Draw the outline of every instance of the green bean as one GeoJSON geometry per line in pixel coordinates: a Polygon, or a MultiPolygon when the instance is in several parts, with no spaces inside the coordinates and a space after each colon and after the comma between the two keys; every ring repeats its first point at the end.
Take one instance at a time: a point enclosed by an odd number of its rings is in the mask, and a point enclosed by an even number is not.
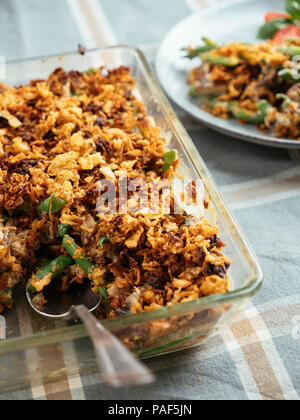
{"type": "Polygon", "coordinates": [[[235,106],[231,108],[231,111],[233,115],[236,119],[242,120],[246,122],[253,123],[257,123],[257,124],[265,122],[264,121],[264,119],[260,114],[256,113],[250,113],[242,109],[237,106],[235,106]]]}
{"type": "MultiPolygon", "coordinates": [[[[39,269],[46,266],[47,265],[52,261],[45,257],[39,257],[35,265],[35,267],[38,267],[39,269]]],[[[32,294],[36,294],[37,292],[33,285],[32,285],[30,281],[29,280],[26,286],[26,289],[32,294]]]]}
{"type": "Polygon", "coordinates": [[[39,268],[43,267],[50,263],[52,261],[49,258],[45,257],[42,257],[38,258],[38,259],[35,265],[35,266],[39,268]]]}
{"type": "Polygon", "coordinates": [[[244,109],[239,106],[237,101],[220,101],[216,98],[204,97],[200,97],[201,102],[212,107],[213,109],[219,104],[226,108],[231,115],[237,119],[242,120],[246,122],[257,124],[263,124],[270,111],[274,109],[266,100],[262,100],[257,103],[257,112],[253,113],[248,111],[244,109]]]}
{"type": "Polygon", "coordinates": [[[7,288],[5,291],[0,293],[0,299],[3,304],[8,304],[12,302],[13,296],[13,288],[7,288]]]}
{"type": "Polygon", "coordinates": [[[110,242],[110,238],[105,236],[102,236],[99,242],[99,247],[102,248],[103,248],[104,243],[108,243],[110,242]]]}
{"type": "Polygon", "coordinates": [[[192,59],[199,56],[201,57],[201,54],[208,52],[214,49],[218,48],[218,45],[212,41],[207,38],[203,37],[202,39],[204,43],[204,45],[193,48],[191,47],[181,49],[187,53],[186,58],[188,58],[192,59]]]}
{"type": "Polygon", "coordinates": [[[240,64],[240,62],[239,58],[235,57],[226,57],[220,54],[211,51],[205,53],[201,55],[201,57],[204,62],[208,62],[217,65],[221,65],[227,67],[235,67],[240,64]]]}
{"type": "Polygon", "coordinates": [[[277,94],[276,97],[278,99],[282,99],[283,101],[282,107],[284,110],[289,108],[290,105],[294,103],[296,103],[290,99],[287,95],[283,94],[277,94]]]}
{"type": "Polygon", "coordinates": [[[259,110],[255,113],[251,113],[241,108],[236,104],[231,105],[230,110],[231,114],[236,118],[247,122],[257,124],[263,124],[268,115],[269,111],[273,109],[269,103],[265,100],[261,100],[257,105],[257,110],[259,110]]]}
{"type": "MultiPolygon", "coordinates": [[[[51,272],[51,280],[53,280],[59,276],[66,268],[72,265],[74,265],[74,260],[68,255],[61,255],[49,263],[45,265],[38,270],[36,274],[37,279],[41,280],[47,275],[51,272]]],[[[29,292],[33,293],[37,293],[36,289],[35,288],[31,283],[31,281],[29,281],[26,287],[29,292]]]]}
{"type": "Polygon", "coordinates": [[[61,237],[63,237],[68,234],[68,232],[71,226],[67,224],[60,224],[58,228],[58,235],[61,237]]]}
{"type": "Polygon", "coordinates": [[[94,266],[93,265],[84,253],[83,251],[75,242],[70,236],[66,235],[63,240],[63,245],[67,251],[74,260],[86,273],[88,275],[92,274],[94,270],[94,266]]]}
{"type": "Polygon", "coordinates": [[[212,48],[210,49],[215,49],[220,47],[213,41],[206,37],[202,37],[202,40],[206,46],[212,48]]]}
{"type": "Polygon", "coordinates": [[[192,96],[194,98],[198,98],[199,96],[197,92],[196,86],[193,84],[191,84],[190,87],[189,92],[190,96],[192,96]]]}
{"type": "Polygon", "coordinates": [[[292,69],[283,69],[278,72],[278,76],[282,78],[289,83],[293,84],[299,82],[299,78],[300,79],[298,76],[294,77],[294,70],[292,69]]]}
{"type": "Polygon", "coordinates": [[[257,106],[258,113],[260,114],[263,120],[262,122],[266,121],[264,120],[270,115],[268,114],[274,110],[274,106],[273,108],[268,101],[264,99],[264,100],[259,101],[256,106],[257,106]]]}
{"type": "Polygon", "coordinates": [[[90,68],[90,69],[84,72],[84,74],[88,76],[95,75],[97,74],[97,72],[94,68],[90,68]]]}
{"type": "Polygon", "coordinates": [[[213,109],[214,110],[215,109],[217,105],[222,105],[229,113],[231,112],[231,108],[235,105],[237,105],[237,101],[222,101],[217,99],[219,98],[215,97],[202,95],[198,95],[198,96],[200,103],[200,104],[205,105],[213,109]]]}
{"type": "Polygon", "coordinates": [[[278,51],[287,55],[292,58],[296,56],[300,55],[300,48],[299,46],[295,46],[291,45],[292,46],[283,46],[279,47],[278,51]]]}
{"type": "Polygon", "coordinates": [[[43,279],[47,274],[51,273],[52,275],[52,280],[56,278],[68,267],[74,264],[74,260],[68,255],[61,255],[46,265],[40,268],[36,274],[37,279],[43,279]]]}
{"type": "Polygon", "coordinates": [[[49,198],[45,200],[38,205],[37,210],[38,214],[43,215],[41,214],[57,213],[61,211],[63,209],[67,202],[65,199],[60,198],[56,197],[56,194],[52,194],[49,198]]]}
{"type": "Polygon", "coordinates": [[[174,160],[175,161],[177,158],[177,152],[173,150],[170,151],[163,154],[165,155],[163,156],[165,164],[163,166],[163,172],[165,172],[170,169],[171,166],[174,160]]]}
{"type": "Polygon", "coordinates": [[[26,288],[27,289],[29,293],[34,294],[38,293],[34,286],[32,285],[30,281],[28,281],[26,288]]]}
{"type": "Polygon", "coordinates": [[[204,104],[209,106],[214,109],[217,105],[222,105],[226,108],[229,108],[229,102],[225,101],[221,101],[214,97],[199,95],[199,97],[201,104],[204,104]]]}

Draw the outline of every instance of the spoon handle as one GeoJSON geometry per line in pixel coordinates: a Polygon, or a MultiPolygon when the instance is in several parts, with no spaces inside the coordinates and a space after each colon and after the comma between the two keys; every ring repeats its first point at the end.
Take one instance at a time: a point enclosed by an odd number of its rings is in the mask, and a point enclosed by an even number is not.
{"type": "Polygon", "coordinates": [[[102,374],[103,382],[115,388],[127,386],[145,385],[153,382],[155,378],[151,371],[141,362],[135,358],[133,354],[109,331],[103,327],[101,323],[91,314],[85,306],[82,305],[74,307],[74,311],[84,324],[88,332],[93,343],[98,364],[102,374]]]}

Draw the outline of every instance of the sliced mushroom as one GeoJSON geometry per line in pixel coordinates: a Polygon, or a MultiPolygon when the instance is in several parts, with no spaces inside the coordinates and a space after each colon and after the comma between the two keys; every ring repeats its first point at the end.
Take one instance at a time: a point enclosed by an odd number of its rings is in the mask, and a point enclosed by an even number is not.
{"type": "Polygon", "coordinates": [[[198,86],[196,90],[199,96],[219,96],[223,95],[227,93],[227,87],[223,85],[218,85],[220,86],[214,85],[209,87],[204,87],[198,88],[198,86]]]}
{"type": "Polygon", "coordinates": [[[194,88],[195,95],[200,96],[218,96],[228,93],[228,88],[225,83],[215,83],[211,81],[210,76],[210,67],[208,63],[204,63],[203,65],[194,70],[190,73],[189,82],[194,88]]]}
{"type": "Polygon", "coordinates": [[[261,85],[265,87],[266,86],[272,87],[276,83],[278,79],[277,74],[278,76],[278,70],[274,67],[272,67],[268,65],[264,65],[263,67],[262,65],[262,72],[260,80],[261,81],[261,85]]]}
{"type": "Polygon", "coordinates": [[[209,80],[208,76],[204,76],[200,78],[195,82],[195,92],[196,92],[198,96],[218,96],[226,94],[228,90],[228,88],[226,84],[215,84],[210,80],[209,80]]]}
{"type": "Polygon", "coordinates": [[[287,95],[292,101],[299,103],[300,101],[300,83],[298,83],[294,85],[288,90],[287,95]]]}

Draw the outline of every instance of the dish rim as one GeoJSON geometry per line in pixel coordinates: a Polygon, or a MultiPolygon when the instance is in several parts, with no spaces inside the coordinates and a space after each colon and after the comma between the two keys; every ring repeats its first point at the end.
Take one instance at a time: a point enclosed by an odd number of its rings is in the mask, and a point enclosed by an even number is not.
{"type": "MultiPolygon", "coordinates": [[[[87,50],[85,54],[91,54],[103,51],[111,51],[119,49],[126,49],[135,54],[140,61],[151,88],[169,123],[182,141],[182,145],[186,153],[200,175],[216,207],[230,228],[230,233],[234,235],[234,239],[249,264],[250,270],[246,285],[240,289],[224,294],[210,296],[189,302],[176,304],[170,307],[165,307],[146,312],[108,319],[102,321],[105,326],[111,330],[140,324],[187,313],[211,308],[217,306],[228,305],[251,298],[259,291],[263,284],[263,272],[256,256],[239,225],[225,203],[210,173],[192,140],[174,112],[159,84],[144,54],[140,49],[127,45],[118,45],[110,47],[103,47],[87,50]]],[[[68,341],[89,336],[82,325],[76,325],[47,331],[31,335],[18,337],[0,341],[0,354],[18,351],[33,347],[39,347],[47,344],[64,341],[68,341]]],[[[9,61],[8,65],[27,64],[31,62],[55,59],[67,56],[78,55],[77,51],[63,54],[9,61]]]]}

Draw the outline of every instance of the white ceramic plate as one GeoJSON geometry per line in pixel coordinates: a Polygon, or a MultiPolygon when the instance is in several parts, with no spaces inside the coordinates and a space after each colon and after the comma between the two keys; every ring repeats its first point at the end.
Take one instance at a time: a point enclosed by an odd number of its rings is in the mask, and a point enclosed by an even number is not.
{"type": "Polygon", "coordinates": [[[234,119],[226,120],[220,119],[202,110],[191,98],[188,93],[187,77],[190,70],[198,64],[198,59],[192,60],[184,59],[180,48],[188,46],[199,44],[203,35],[221,44],[236,41],[246,41],[251,42],[258,41],[256,37],[259,27],[263,24],[265,14],[269,11],[283,11],[284,0],[235,0],[233,1],[225,1],[221,4],[201,10],[187,18],[175,26],[167,35],[160,47],[156,57],[156,69],[160,82],[171,99],[184,110],[202,123],[220,132],[239,139],[268,146],[300,149],[300,141],[285,139],[278,139],[260,132],[255,126],[240,123],[234,119]]]}

